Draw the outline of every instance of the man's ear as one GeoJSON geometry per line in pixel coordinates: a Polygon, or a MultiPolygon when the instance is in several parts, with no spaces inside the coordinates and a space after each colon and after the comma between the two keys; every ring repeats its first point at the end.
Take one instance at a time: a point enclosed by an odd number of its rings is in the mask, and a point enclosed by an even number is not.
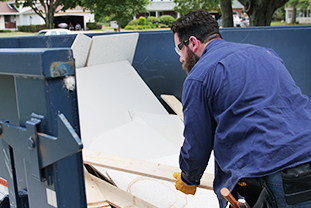
{"type": "Polygon", "coordinates": [[[195,36],[191,36],[189,39],[189,43],[188,46],[194,53],[198,50],[200,42],[195,36]]]}

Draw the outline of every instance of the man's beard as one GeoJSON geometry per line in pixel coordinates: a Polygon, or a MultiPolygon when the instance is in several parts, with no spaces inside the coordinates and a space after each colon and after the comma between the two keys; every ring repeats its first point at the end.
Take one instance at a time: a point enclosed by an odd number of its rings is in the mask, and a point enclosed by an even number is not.
{"type": "Polygon", "coordinates": [[[196,63],[197,63],[200,58],[199,56],[198,56],[192,51],[187,47],[187,57],[182,66],[185,70],[188,75],[192,69],[196,63]]]}

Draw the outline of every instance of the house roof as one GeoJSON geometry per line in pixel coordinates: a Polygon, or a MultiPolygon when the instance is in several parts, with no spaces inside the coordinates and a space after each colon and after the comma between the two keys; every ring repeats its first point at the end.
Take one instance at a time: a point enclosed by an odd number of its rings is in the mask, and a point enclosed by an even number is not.
{"type": "Polygon", "coordinates": [[[20,13],[14,8],[16,7],[11,6],[9,2],[0,2],[0,15],[17,15],[20,13]]]}
{"type": "Polygon", "coordinates": [[[232,8],[235,9],[241,9],[245,7],[237,0],[234,0],[232,3],[232,8]]]}
{"type": "MultiPolygon", "coordinates": [[[[67,9],[66,12],[74,12],[81,11],[82,13],[83,9],[81,6],[80,6],[78,6],[72,9],[67,9]]],[[[24,12],[25,13],[34,13],[34,10],[30,9],[24,12]]],[[[58,6],[55,11],[60,12],[62,8],[62,6],[58,6]]],[[[41,5],[36,7],[39,8],[37,9],[44,11],[44,7],[41,5]]]]}
{"type": "Polygon", "coordinates": [[[174,10],[175,3],[170,1],[161,1],[157,2],[152,1],[151,3],[147,5],[147,10],[150,11],[169,11],[174,10]]]}

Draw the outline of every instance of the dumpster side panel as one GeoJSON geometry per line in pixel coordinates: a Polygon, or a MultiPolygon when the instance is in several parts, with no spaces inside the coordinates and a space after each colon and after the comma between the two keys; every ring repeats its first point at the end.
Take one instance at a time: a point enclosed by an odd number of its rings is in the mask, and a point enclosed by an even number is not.
{"type": "MultiPolygon", "coordinates": [[[[0,84],[0,90],[7,90],[11,97],[10,102],[1,99],[0,104],[6,109],[0,110],[0,118],[8,120],[13,120],[17,126],[25,127],[27,121],[30,121],[33,113],[40,117],[43,116],[39,126],[36,127],[38,131],[56,138],[60,141],[58,125],[59,120],[58,115],[63,114],[66,118],[66,125],[71,125],[79,136],[79,120],[77,106],[76,91],[74,87],[67,88],[64,84],[64,79],[74,75],[74,63],[71,49],[43,49],[36,50],[30,49],[29,51],[22,49],[0,50],[0,57],[9,56],[13,59],[19,58],[19,62],[29,63],[24,67],[18,63],[6,63],[5,66],[0,67],[0,81],[7,81],[0,84]],[[16,108],[14,112],[14,107],[11,113],[3,113],[12,103],[16,108]]],[[[32,164],[26,159],[22,157],[23,153],[16,152],[13,147],[12,149],[14,156],[17,190],[27,190],[28,196],[29,206],[41,208],[54,206],[56,203],[58,207],[86,207],[86,200],[84,182],[84,176],[82,156],[81,152],[75,153],[69,156],[43,168],[42,169],[43,182],[37,179],[32,176],[33,170],[32,164]]],[[[54,154],[49,154],[49,160],[53,162],[53,157],[62,151],[62,155],[66,152],[66,148],[56,148],[54,154]]],[[[0,176],[8,175],[6,170],[2,171],[2,166],[0,169],[0,176]]],[[[1,163],[6,160],[8,164],[12,161],[4,159],[3,154],[0,155],[1,163]]],[[[14,189],[10,189],[10,199],[14,197],[14,189]]],[[[28,146],[21,150],[23,151],[28,150],[28,146]]],[[[9,181],[14,184],[14,179],[9,181]]],[[[19,138],[22,140],[29,138],[19,138]]],[[[38,147],[40,150],[40,142],[38,147]]]]}
{"type": "Polygon", "coordinates": [[[22,48],[70,48],[76,36],[75,34],[71,35],[67,35],[49,36],[34,36],[24,37],[19,39],[20,44],[19,47],[22,48]]]}
{"type": "Polygon", "coordinates": [[[0,88],[1,92],[0,113],[0,119],[4,119],[5,118],[10,121],[11,124],[17,125],[19,124],[18,119],[17,105],[15,93],[15,86],[14,77],[12,76],[0,75],[0,88]]]}
{"type": "Polygon", "coordinates": [[[1,40],[0,43],[0,48],[18,48],[20,47],[19,40],[21,38],[17,37],[2,37],[0,40],[1,40]]]}

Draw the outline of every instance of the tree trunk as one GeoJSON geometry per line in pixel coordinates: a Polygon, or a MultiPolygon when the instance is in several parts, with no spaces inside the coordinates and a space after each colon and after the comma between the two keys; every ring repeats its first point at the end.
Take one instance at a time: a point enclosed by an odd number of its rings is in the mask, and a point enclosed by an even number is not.
{"type": "Polygon", "coordinates": [[[232,5],[231,0],[220,0],[220,5],[222,13],[222,26],[225,27],[233,27],[233,18],[232,5]]]}
{"type": "Polygon", "coordinates": [[[53,29],[54,17],[54,5],[47,5],[47,9],[48,7],[46,16],[47,20],[47,28],[49,29],[53,29]]]}
{"type": "Polygon", "coordinates": [[[120,32],[121,28],[120,24],[118,22],[118,32],[120,32]]]}
{"type": "Polygon", "coordinates": [[[117,17],[116,16],[116,20],[118,25],[118,29],[117,29],[119,33],[121,30],[121,18],[117,17]]]}
{"type": "Polygon", "coordinates": [[[247,13],[250,19],[250,26],[270,26],[274,12],[279,8],[285,4],[288,0],[238,0],[240,3],[244,5],[246,13],[247,13]]]}

